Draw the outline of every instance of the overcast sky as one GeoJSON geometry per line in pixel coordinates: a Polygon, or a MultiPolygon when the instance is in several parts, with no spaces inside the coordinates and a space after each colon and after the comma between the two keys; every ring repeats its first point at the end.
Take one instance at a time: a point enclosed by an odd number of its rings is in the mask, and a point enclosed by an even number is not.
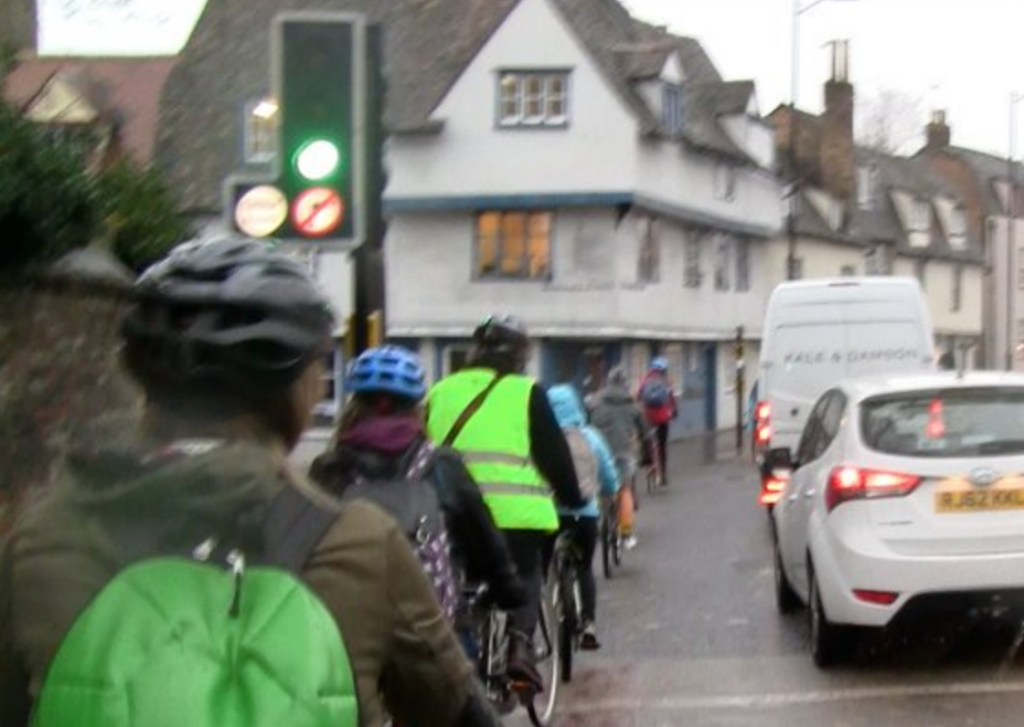
{"type": "MultiPolygon", "coordinates": [[[[865,104],[882,89],[899,90],[920,104],[920,116],[910,128],[923,127],[932,108],[947,109],[955,142],[1005,156],[1009,146],[1009,99],[1012,92],[1024,92],[1024,0],[827,0],[801,15],[800,105],[811,110],[821,109],[822,85],[829,71],[828,41],[842,38],[851,40],[852,79],[865,104]]],[[[699,39],[727,79],[755,79],[763,113],[789,99],[792,0],[622,0],[637,16],[699,39]]],[[[40,0],[40,50],[47,54],[172,54],[182,47],[206,0],[40,0]]],[[[1018,156],[1024,155],[1024,101],[1018,107],[1018,156]]],[[[802,0],[802,8],[814,0],[802,0]]]]}
{"type": "MultiPolygon", "coordinates": [[[[800,106],[820,111],[823,85],[830,70],[827,42],[837,39],[850,39],[852,79],[860,96],[868,99],[883,88],[899,90],[920,101],[922,131],[931,109],[946,108],[956,143],[1003,155],[1009,153],[1010,93],[1024,93],[1024,0],[828,0],[800,15],[800,106]]],[[[790,59],[793,0],[622,0],[637,16],[700,40],[726,79],[755,79],[762,110],[765,114],[790,97],[790,59]]],[[[1024,101],[1017,106],[1018,129],[1017,156],[1024,155],[1024,101]]],[[[811,0],[803,0],[800,7],[807,7],[811,0]]]]}

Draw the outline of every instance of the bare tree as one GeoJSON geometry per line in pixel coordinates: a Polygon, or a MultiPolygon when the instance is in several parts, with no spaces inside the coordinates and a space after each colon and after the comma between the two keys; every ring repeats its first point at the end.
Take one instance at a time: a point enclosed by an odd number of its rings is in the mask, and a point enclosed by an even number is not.
{"type": "Polygon", "coordinates": [[[924,104],[922,99],[902,90],[887,88],[881,88],[858,97],[856,116],[857,137],[859,143],[882,152],[895,154],[908,152],[917,146],[923,127],[924,104]]]}

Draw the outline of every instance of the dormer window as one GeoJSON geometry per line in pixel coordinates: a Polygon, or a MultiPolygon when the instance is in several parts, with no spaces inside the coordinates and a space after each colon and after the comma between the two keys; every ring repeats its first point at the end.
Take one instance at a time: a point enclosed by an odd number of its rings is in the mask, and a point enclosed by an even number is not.
{"type": "Polygon", "coordinates": [[[844,224],[844,209],[842,203],[836,200],[830,200],[828,208],[828,224],[831,230],[837,232],[841,230],[844,224]]]}
{"type": "Polygon", "coordinates": [[[677,83],[665,82],[662,86],[662,122],[667,133],[671,135],[677,135],[681,133],[683,128],[682,89],[677,83]]]}
{"type": "Polygon", "coordinates": [[[861,166],[858,170],[857,191],[858,207],[863,210],[868,210],[873,209],[876,189],[877,170],[872,166],[861,166]]]}
{"type": "Polygon", "coordinates": [[[910,230],[917,232],[926,232],[930,230],[931,226],[931,207],[928,201],[917,199],[912,202],[911,209],[910,230]]]}
{"type": "Polygon", "coordinates": [[[504,71],[499,74],[498,122],[500,127],[564,127],[568,125],[568,73],[564,71],[504,71]]]}

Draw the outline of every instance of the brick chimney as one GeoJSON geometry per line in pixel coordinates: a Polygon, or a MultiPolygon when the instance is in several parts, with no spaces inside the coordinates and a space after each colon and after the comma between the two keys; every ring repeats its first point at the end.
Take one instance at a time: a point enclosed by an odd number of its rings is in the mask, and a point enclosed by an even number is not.
{"type": "Polygon", "coordinates": [[[931,120],[926,128],[926,134],[927,142],[926,149],[929,151],[940,151],[949,147],[951,142],[951,130],[947,122],[945,110],[936,110],[932,112],[931,120]]]}
{"type": "Polygon", "coordinates": [[[849,81],[849,41],[834,41],[832,45],[832,76],[825,86],[825,108],[822,118],[822,127],[819,151],[820,181],[823,188],[831,194],[843,200],[852,200],[856,189],[856,173],[855,148],[853,132],[854,102],[855,95],[853,86],[849,81]]]}

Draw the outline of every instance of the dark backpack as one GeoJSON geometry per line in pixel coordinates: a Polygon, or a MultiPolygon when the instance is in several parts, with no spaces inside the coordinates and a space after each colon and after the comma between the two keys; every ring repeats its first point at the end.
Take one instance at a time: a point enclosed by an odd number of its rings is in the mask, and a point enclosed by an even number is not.
{"type": "Polygon", "coordinates": [[[337,477],[328,477],[325,486],[344,501],[366,499],[378,505],[394,518],[408,538],[434,588],[443,611],[449,620],[453,621],[458,607],[460,589],[453,564],[451,542],[438,495],[433,485],[426,479],[440,451],[431,442],[425,441],[414,449],[398,469],[400,475],[388,480],[370,480],[360,477],[344,481],[337,477]]]}
{"type": "Polygon", "coordinates": [[[640,397],[645,406],[649,408],[660,408],[666,405],[669,401],[671,397],[671,391],[666,380],[660,377],[654,377],[646,381],[643,386],[640,393],[640,397]]]}
{"type": "Polygon", "coordinates": [[[108,582],[66,633],[48,670],[32,721],[33,727],[120,727],[188,725],[192,727],[275,727],[284,724],[306,727],[357,727],[358,711],[354,677],[342,639],[327,608],[297,577],[306,559],[338,514],[321,508],[290,486],[274,501],[266,521],[264,553],[219,545],[212,537],[189,553],[151,555],[132,561],[108,582]]]}

